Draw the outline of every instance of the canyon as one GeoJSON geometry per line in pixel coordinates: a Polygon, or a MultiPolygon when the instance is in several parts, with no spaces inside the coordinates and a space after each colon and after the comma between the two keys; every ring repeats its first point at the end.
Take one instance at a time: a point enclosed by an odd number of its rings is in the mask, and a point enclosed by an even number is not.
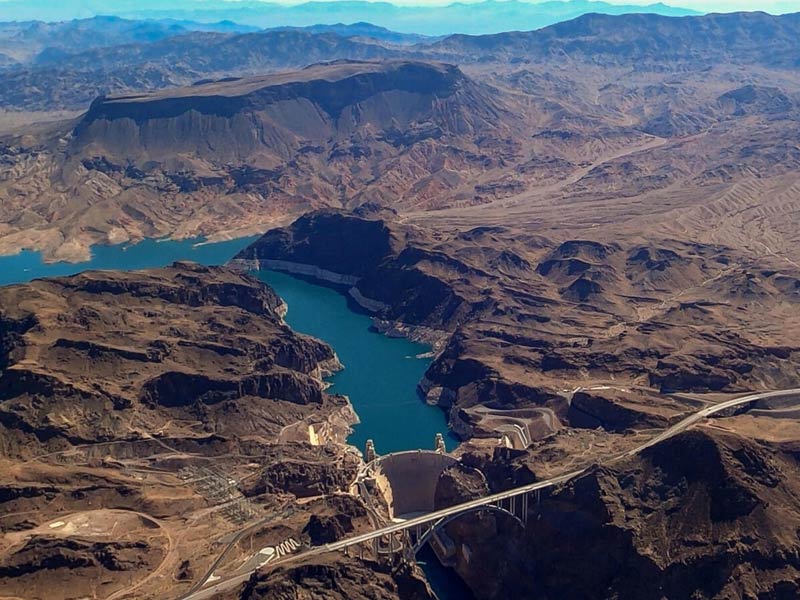
{"type": "Polygon", "coordinates": [[[418,399],[441,411],[458,446],[438,449],[435,470],[418,474],[435,510],[575,472],[537,495],[521,519],[512,510],[470,512],[440,527],[439,552],[479,600],[519,597],[786,600],[800,593],[800,438],[796,402],[760,401],[710,416],[638,453],[633,451],[692,414],[749,393],[797,388],[800,322],[799,16],[737,13],[674,18],[650,14],[614,16],[591,14],[529,32],[410,38],[371,28],[183,32],[152,23],[143,29],[114,21],[119,42],[106,47],[81,38],[55,65],[21,56],[3,68],[0,101],[18,122],[0,126],[0,255],[34,249],[47,261],[86,261],[96,244],[129,244],[152,238],[223,240],[259,234],[223,268],[184,262],[145,272],[97,271],[0,288],[0,506],[0,585],[12,596],[45,598],[55,576],[69,584],[63,596],[235,599],[321,597],[429,600],[435,594],[412,559],[388,567],[393,551],[329,553],[325,545],[375,530],[395,518],[401,489],[392,489],[392,461],[371,460],[376,446],[346,443],[359,415],[326,379],[342,367],[334,347],[288,328],[284,300],[263,281],[275,270],[333,288],[381,334],[425,344],[431,361],[418,384],[418,399]]]}
{"type": "MultiPolygon", "coordinates": [[[[1,253],[26,248],[43,251],[47,260],[86,260],[89,245],[167,236],[180,239],[202,235],[214,240],[251,234],[288,223],[307,210],[324,207],[351,208],[374,202],[448,229],[513,223],[557,236],[602,226],[615,235],[657,228],[657,234],[747,248],[751,253],[775,252],[797,263],[793,215],[798,157],[795,142],[800,89],[794,67],[793,42],[800,33],[796,15],[731,14],[678,19],[648,15],[613,17],[592,14],[536,31],[479,36],[455,36],[413,45],[392,46],[372,40],[365,49],[332,49],[342,44],[365,44],[359,37],[292,31],[223,36],[211,53],[214,41],[182,36],[145,45],[146,57],[122,47],[119,60],[137,73],[161,60],[166,68],[197,63],[188,74],[122,86],[117,95],[91,91],[75,103],[59,104],[44,84],[72,91],[77,85],[47,73],[42,81],[23,79],[20,90],[45,90],[46,106],[29,97],[2,100],[12,110],[90,110],[74,119],[24,127],[8,125],[0,139],[1,253]],[[305,67],[325,58],[339,63],[305,67]],[[647,222],[651,214],[661,214],[659,225],[647,222]],[[141,88],[168,89],[141,94],[141,88]],[[302,61],[280,59],[288,53],[302,61]]],[[[122,78],[104,71],[85,75],[101,82],[122,78]]],[[[86,57],[87,65],[98,65],[98,57],[86,57]]],[[[83,73],[76,65],[65,71],[83,73]]]]}
{"type": "MultiPolygon", "coordinates": [[[[2,494],[3,520],[0,573],[4,593],[22,597],[71,598],[105,581],[98,592],[110,596],[127,590],[139,597],[159,597],[187,585],[215,560],[214,537],[255,519],[269,524],[257,532],[263,546],[276,543],[317,520],[339,515],[346,528],[340,534],[368,525],[365,508],[346,493],[359,461],[342,443],[356,416],[346,398],[327,394],[321,377],[342,367],[331,347],[293,332],[283,322],[284,303],[274,292],[255,280],[220,268],[178,262],[167,269],[126,273],[90,271],[77,276],[0,288],[1,358],[2,494]],[[61,593],[52,591],[52,576],[71,582],[61,593]]],[[[246,554],[246,548],[233,548],[230,559],[246,554]]]]}

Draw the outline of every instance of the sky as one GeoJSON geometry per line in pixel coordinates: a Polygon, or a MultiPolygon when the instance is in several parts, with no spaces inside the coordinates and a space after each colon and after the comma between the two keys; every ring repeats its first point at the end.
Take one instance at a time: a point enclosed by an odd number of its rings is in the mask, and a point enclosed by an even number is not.
{"type": "MultiPolygon", "coordinates": [[[[660,0],[665,4],[673,6],[692,9],[703,12],[717,12],[754,11],[759,10],[775,13],[800,12],[800,0],[660,0]]],[[[397,5],[410,6],[439,6],[453,3],[455,1],[468,2],[481,1],[479,0],[383,0],[397,5]]],[[[603,0],[612,4],[646,5],[659,0],[603,0]]],[[[201,0],[206,7],[223,6],[233,4],[240,0],[201,0]]],[[[309,0],[262,0],[284,4],[298,4],[309,0]]],[[[82,5],[82,0],[63,0],[67,5],[72,4],[78,6],[82,5]]],[[[115,0],[107,0],[106,4],[111,7],[115,4],[115,0]]],[[[188,5],[196,4],[197,0],[185,2],[188,5]]],[[[4,3],[11,0],[0,0],[0,6],[4,3]]],[[[33,4],[39,0],[27,0],[33,4]]],[[[528,0],[534,2],[544,0],[528,0]]]]}
{"type": "MultiPolygon", "coordinates": [[[[758,11],[756,10],[766,11],[787,12],[800,11],[800,0],[660,0],[665,4],[707,12],[758,11]]],[[[453,3],[457,0],[384,0],[398,5],[419,6],[439,6],[453,3]]],[[[645,5],[660,1],[658,0],[604,0],[612,4],[645,5]]],[[[264,0],[287,4],[294,4],[304,2],[308,0],[264,0]]],[[[217,0],[220,2],[235,2],[238,0],[217,0]]],[[[479,1],[481,0],[458,0],[464,2],[479,1]]],[[[213,0],[206,0],[209,4],[214,4],[213,0]]]]}
{"type": "MultiPolygon", "coordinates": [[[[612,4],[645,5],[659,1],[669,5],[693,9],[704,12],[763,11],[774,12],[800,12],[800,0],[603,0],[612,4]]],[[[481,1],[479,0],[384,0],[396,5],[419,6],[439,6],[454,3],[455,1],[468,2],[481,1]]],[[[295,4],[304,2],[309,0],[263,0],[285,4],[295,4]]],[[[235,2],[238,0],[217,0],[217,3],[235,2]]],[[[215,4],[214,0],[205,0],[209,4],[215,4]]],[[[528,0],[534,2],[538,0],[528,0]]]]}
{"type": "MultiPolygon", "coordinates": [[[[800,0],[666,0],[665,4],[698,10],[704,12],[760,11],[775,12],[791,12],[800,11],[800,0]]],[[[618,4],[628,3],[617,0],[606,0],[611,3],[618,4]]],[[[646,4],[649,2],[641,2],[637,1],[630,4],[646,4]]]]}

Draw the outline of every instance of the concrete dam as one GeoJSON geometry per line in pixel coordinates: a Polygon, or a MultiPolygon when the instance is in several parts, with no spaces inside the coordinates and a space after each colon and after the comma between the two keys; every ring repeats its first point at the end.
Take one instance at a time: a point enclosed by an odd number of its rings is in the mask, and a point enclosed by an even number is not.
{"type": "Polygon", "coordinates": [[[385,455],[378,458],[371,464],[372,475],[378,488],[388,505],[391,518],[406,518],[435,510],[435,496],[440,475],[449,467],[459,462],[454,458],[446,454],[434,451],[416,450],[385,455]]]}

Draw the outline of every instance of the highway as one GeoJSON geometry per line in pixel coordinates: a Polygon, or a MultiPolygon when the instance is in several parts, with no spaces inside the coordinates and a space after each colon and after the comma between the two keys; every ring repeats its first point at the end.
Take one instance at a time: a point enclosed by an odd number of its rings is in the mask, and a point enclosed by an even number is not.
{"type": "MultiPolygon", "coordinates": [[[[287,556],[282,561],[275,561],[271,566],[286,565],[327,553],[342,550],[348,547],[370,542],[374,539],[402,531],[417,528],[425,529],[441,519],[463,512],[525,494],[553,487],[569,481],[587,472],[592,467],[586,467],[546,480],[493,494],[464,503],[429,513],[401,522],[392,524],[374,531],[344,539],[337,542],[311,548],[303,552],[287,556]]],[[[685,418],[639,446],[602,463],[608,465],[633,456],[684,431],[698,422],[715,414],[760,400],[790,396],[800,396],[800,388],[752,394],[705,407],[685,418]]],[[[248,580],[252,573],[246,573],[219,582],[195,593],[184,596],[180,600],[202,600],[211,598],[215,594],[227,590],[248,580]]]]}

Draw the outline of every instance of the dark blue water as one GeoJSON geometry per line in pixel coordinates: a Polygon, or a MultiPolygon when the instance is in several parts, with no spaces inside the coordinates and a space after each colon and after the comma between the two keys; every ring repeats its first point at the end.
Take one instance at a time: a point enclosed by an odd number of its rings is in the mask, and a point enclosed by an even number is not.
{"type": "MultiPolygon", "coordinates": [[[[332,345],[346,368],[331,379],[331,391],[349,396],[361,420],[349,441],[363,450],[366,440],[372,437],[379,453],[420,448],[433,448],[436,432],[444,434],[449,448],[456,444],[447,434],[446,420],[443,412],[422,402],[416,392],[416,385],[429,365],[429,359],[416,357],[430,350],[426,346],[401,339],[393,339],[370,331],[371,322],[368,317],[351,311],[344,296],[335,290],[279,273],[263,272],[258,275],[275,288],[290,306],[286,321],[297,330],[317,337],[332,345]]],[[[130,270],[165,266],[177,260],[189,260],[208,265],[223,264],[257,238],[251,237],[216,243],[203,243],[203,239],[173,240],[146,240],[134,245],[93,246],[91,260],[81,263],[43,263],[39,252],[25,251],[17,255],[0,257],[0,285],[24,282],[37,278],[69,275],[92,269],[111,269],[130,270]]]]}
{"type": "Polygon", "coordinates": [[[441,565],[432,549],[427,545],[420,550],[417,556],[419,564],[425,573],[428,581],[434,592],[440,600],[475,600],[472,592],[453,569],[441,565]]]}
{"type": "Polygon", "coordinates": [[[416,392],[416,386],[430,363],[430,359],[417,357],[429,351],[429,347],[403,339],[390,338],[370,330],[371,320],[368,316],[351,311],[342,293],[281,273],[261,271],[258,276],[274,288],[288,304],[287,322],[294,329],[326,341],[335,349],[345,369],[332,377],[330,392],[344,394],[349,397],[361,421],[355,428],[348,442],[363,450],[367,439],[372,438],[379,454],[421,448],[434,449],[435,433],[443,433],[446,444],[452,447],[456,443],[449,437],[445,415],[440,409],[425,404],[416,392]]]}
{"type": "MultiPolygon", "coordinates": [[[[330,343],[346,368],[332,377],[330,392],[348,395],[361,420],[348,441],[363,450],[366,440],[372,438],[379,453],[421,448],[434,448],[435,433],[442,432],[449,449],[456,445],[455,440],[449,436],[444,413],[440,409],[426,405],[416,393],[416,386],[430,363],[430,359],[417,357],[429,351],[428,347],[402,339],[389,338],[370,330],[371,320],[367,316],[351,311],[344,296],[337,291],[280,273],[260,272],[258,276],[276,289],[290,307],[286,320],[295,330],[312,335],[330,343]]],[[[43,263],[39,253],[26,251],[14,256],[0,257],[0,285],[26,282],[36,278],[69,275],[92,269],[114,269],[129,270],[165,266],[177,260],[189,260],[208,265],[223,264],[256,238],[245,238],[224,242],[201,245],[202,239],[175,241],[146,240],[134,245],[98,246],[92,247],[92,260],[82,263],[43,263]]],[[[453,571],[438,564],[433,553],[424,549],[421,562],[430,583],[440,600],[470,600],[472,595],[453,571]]]]}
{"type": "Polygon", "coordinates": [[[168,240],[163,241],[148,239],[133,245],[96,246],[92,247],[92,259],[81,263],[43,263],[39,252],[25,251],[13,256],[0,256],[0,285],[5,285],[29,281],[36,278],[72,275],[86,270],[97,269],[108,269],[131,270],[166,266],[177,260],[189,260],[207,265],[216,265],[224,263],[258,237],[257,236],[215,243],[204,243],[202,238],[189,239],[180,241],[168,240]]]}
{"type": "MultiPolygon", "coordinates": [[[[402,339],[390,338],[370,330],[371,320],[367,316],[351,311],[342,293],[281,273],[261,271],[257,275],[276,290],[290,307],[285,319],[293,329],[327,341],[335,350],[346,368],[332,377],[330,392],[348,395],[360,419],[348,441],[363,450],[366,440],[372,438],[379,453],[421,448],[433,448],[435,433],[441,432],[449,449],[455,445],[455,440],[449,437],[444,413],[440,409],[426,405],[416,393],[416,384],[423,376],[430,362],[430,358],[419,358],[429,347],[402,339]]],[[[454,571],[441,565],[432,550],[426,546],[420,553],[420,564],[434,592],[440,600],[472,600],[474,596],[454,571]]]]}

